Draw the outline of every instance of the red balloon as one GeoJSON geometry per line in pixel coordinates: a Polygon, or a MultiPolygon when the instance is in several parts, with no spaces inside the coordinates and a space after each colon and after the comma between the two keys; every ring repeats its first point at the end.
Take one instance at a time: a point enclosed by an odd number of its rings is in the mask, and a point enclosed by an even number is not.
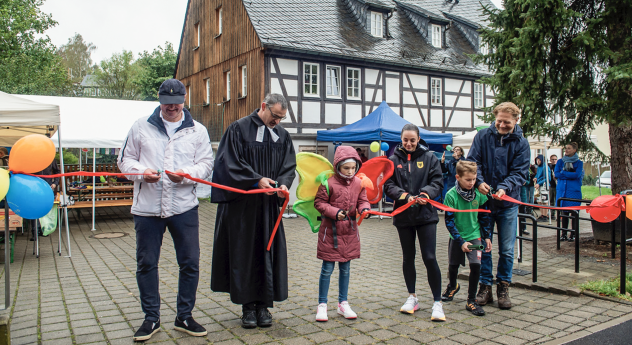
{"type": "Polygon", "coordinates": [[[590,206],[596,207],[587,211],[595,221],[603,223],[608,223],[617,219],[620,215],[622,211],[622,199],[620,195],[604,195],[597,198],[592,201],[590,206]]]}

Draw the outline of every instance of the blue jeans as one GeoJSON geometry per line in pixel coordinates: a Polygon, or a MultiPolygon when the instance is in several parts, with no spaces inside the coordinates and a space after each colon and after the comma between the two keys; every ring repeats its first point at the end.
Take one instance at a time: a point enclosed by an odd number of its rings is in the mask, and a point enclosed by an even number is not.
{"type": "Polygon", "coordinates": [[[199,258],[200,254],[199,239],[199,229],[198,206],[184,213],[167,218],[138,216],[134,214],[134,219],[136,234],[136,247],[137,267],[136,276],[139,289],[142,310],[146,314],[145,319],[154,322],[158,321],[160,317],[160,303],[158,265],[163,236],[167,227],[168,227],[172,237],[179,267],[179,274],[177,304],[177,316],[182,320],[192,316],[192,312],[196,299],[196,294],[199,278],[199,258]]]}
{"type": "MultiPolygon", "coordinates": [[[[498,244],[495,246],[498,248],[499,254],[496,279],[498,284],[499,281],[511,282],[514,257],[514,248],[517,232],[517,223],[518,205],[509,208],[493,209],[491,215],[493,224],[495,224],[498,234],[498,244]]],[[[481,262],[481,271],[480,282],[487,285],[491,285],[493,278],[493,274],[492,253],[483,252],[481,262]]],[[[490,239],[493,241],[493,233],[490,239]]]]}
{"type": "MultiPolygon", "coordinates": [[[[330,282],[330,278],[335,266],[335,262],[327,261],[323,261],[321,273],[319,281],[319,303],[327,303],[327,298],[330,282]]],[[[347,300],[350,272],[350,261],[345,262],[339,262],[339,303],[347,300]]]]}

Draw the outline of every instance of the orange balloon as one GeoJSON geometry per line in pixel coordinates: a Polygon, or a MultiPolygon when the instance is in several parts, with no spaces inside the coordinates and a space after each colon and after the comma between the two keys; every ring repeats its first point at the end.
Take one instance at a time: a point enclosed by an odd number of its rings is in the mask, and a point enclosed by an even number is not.
{"type": "Polygon", "coordinates": [[[37,134],[31,134],[19,139],[13,146],[10,152],[9,161],[9,169],[14,172],[31,173],[36,173],[41,171],[48,167],[53,161],[55,157],[56,151],[54,144],[51,139],[43,135],[37,134]]]}

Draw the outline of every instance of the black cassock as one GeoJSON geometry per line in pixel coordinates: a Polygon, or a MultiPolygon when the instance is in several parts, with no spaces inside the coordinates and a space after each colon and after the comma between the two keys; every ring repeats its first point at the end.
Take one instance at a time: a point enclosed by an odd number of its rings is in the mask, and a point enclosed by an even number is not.
{"type": "MultiPolygon", "coordinates": [[[[219,203],[216,217],[211,280],[211,289],[216,292],[229,292],[233,303],[240,304],[255,302],[263,302],[272,308],[273,301],[282,301],[288,298],[288,277],[286,240],[283,225],[281,221],[269,253],[266,248],[284,200],[276,195],[269,196],[265,194],[245,195],[212,188],[211,202],[219,203]]],[[[233,123],[228,127],[219,144],[212,181],[224,185],[245,190],[254,189],[261,178],[266,177],[277,181],[279,186],[284,185],[290,188],[295,176],[296,161],[294,148],[289,133],[280,126],[275,126],[273,136],[258,115],[258,109],[254,113],[233,123]]]]}

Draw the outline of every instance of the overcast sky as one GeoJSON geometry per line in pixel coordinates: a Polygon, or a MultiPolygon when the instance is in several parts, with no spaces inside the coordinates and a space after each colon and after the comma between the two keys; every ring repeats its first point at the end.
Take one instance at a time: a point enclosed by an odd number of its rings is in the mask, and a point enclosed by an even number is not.
{"type": "MultiPolygon", "coordinates": [[[[93,61],[97,63],[103,59],[123,50],[131,50],[136,56],[145,50],[150,51],[167,41],[172,43],[176,52],[179,45],[185,15],[187,0],[45,0],[42,11],[46,13],[51,13],[59,25],[45,32],[57,47],[67,43],[68,39],[78,33],[82,35],[85,41],[90,42],[97,46],[97,50],[92,54],[93,61]]],[[[490,0],[497,6],[501,6],[502,0],[490,0]]],[[[477,0],[460,0],[464,1],[479,1],[477,0]]]]}

